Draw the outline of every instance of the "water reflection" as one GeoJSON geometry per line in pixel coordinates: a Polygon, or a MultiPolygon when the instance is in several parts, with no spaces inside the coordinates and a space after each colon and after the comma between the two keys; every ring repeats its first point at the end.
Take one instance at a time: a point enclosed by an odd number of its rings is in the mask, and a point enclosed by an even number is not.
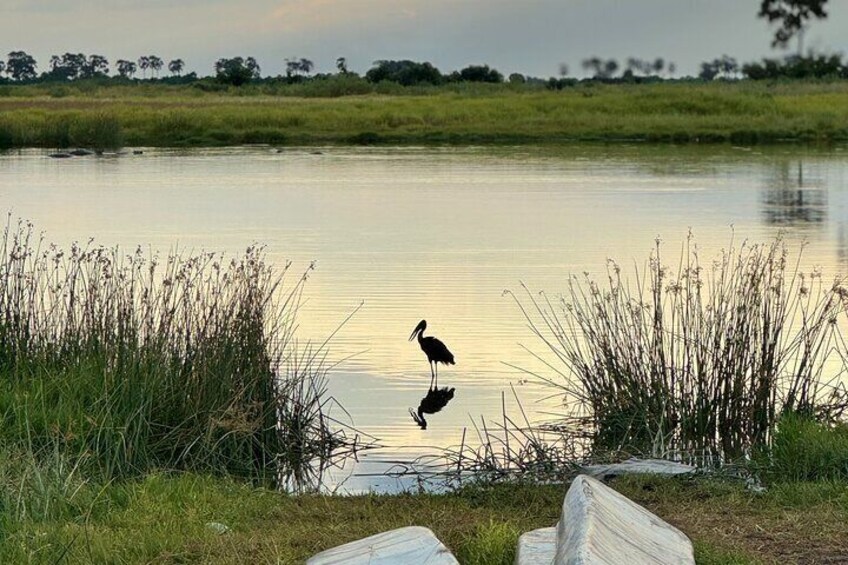
{"type": "Polygon", "coordinates": [[[420,402],[416,412],[410,407],[409,412],[416,424],[422,429],[426,430],[428,424],[423,414],[435,414],[439,412],[454,398],[455,392],[455,387],[445,387],[443,388],[431,387],[420,402]]]}
{"type": "Polygon", "coordinates": [[[808,225],[821,225],[827,220],[828,195],[826,187],[822,179],[805,175],[804,164],[800,159],[795,166],[789,159],[780,162],[775,174],[766,178],[762,194],[763,214],[766,223],[771,225],[801,227],[808,225]]]}

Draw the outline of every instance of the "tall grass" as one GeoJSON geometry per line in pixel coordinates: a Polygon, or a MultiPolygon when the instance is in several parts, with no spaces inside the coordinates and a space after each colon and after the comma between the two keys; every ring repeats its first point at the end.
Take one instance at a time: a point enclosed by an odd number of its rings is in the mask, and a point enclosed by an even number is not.
{"type": "Polygon", "coordinates": [[[321,349],[305,356],[293,347],[293,324],[306,275],[284,287],[291,265],[278,272],[265,262],[263,248],[249,247],[241,257],[228,260],[212,253],[185,255],[176,252],[163,259],[138,249],[126,255],[116,248],[74,243],[67,251],[46,243],[28,223],[8,223],[0,239],[0,452],[31,454],[36,459],[54,459],[57,452],[87,476],[108,479],[137,475],[156,469],[186,469],[235,475],[274,482],[294,468],[348,444],[344,434],[333,430],[327,407],[321,349]]]}
{"type": "Polygon", "coordinates": [[[646,85],[585,85],[556,92],[514,88],[509,85],[455,85],[417,89],[380,84],[369,93],[349,97],[347,81],[318,81],[300,85],[260,85],[218,92],[203,92],[196,88],[146,85],[103,87],[85,93],[68,84],[69,95],[54,98],[34,87],[10,87],[9,96],[0,96],[0,147],[28,147],[87,146],[90,140],[119,140],[129,145],[166,146],[218,146],[251,143],[292,144],[419,143],[482,144],[546,143],[606,140],[635,140],[689,142],[771,142],[789,139],[830,141],[848,139],[848,105],[844,104],[847,85],[843,83],[795,83],[777,86],[742,82],[721,84],[681,83],[646,85]]]}
{"type": "Polygon", "coordinates": [[[659,241],[646,268],[628,279],[617,264],[609,262],[606,279],[600,282],[587,275],[571,278],[567,294],[558,301],[531,295],[521,305],[533,332],[545,343],[554,356],[547,363],[557,376],[549,382],[561,389],[575,408],[573,423],[589,430],[593,452],[623,452],[662,455],[677,453],[723,459],[749,454],[752,447],[771,445],[779,415],[793,411],[829,421],[841,418],[847,408],[845,390],[838,382],[838,349],[843,347],[837,322],[847,293],[841,281],[826,285],[819,273],[805,274],[800,268],[800,258],[791,262],[786,244],[779,239],[768,245],[732,244],[713,261],[703,262],[690,236],[671,268],[663,259],[659,241]]]}
{"type": "Polygon", "coordinates": [[[772,481],[792,482],[815,481],[848,481],[848,424],[841,422],[826,424],[790,412],[782,416],[778,424],[771,449],[763,451],[756,460],[764,477],[772,481]]]}

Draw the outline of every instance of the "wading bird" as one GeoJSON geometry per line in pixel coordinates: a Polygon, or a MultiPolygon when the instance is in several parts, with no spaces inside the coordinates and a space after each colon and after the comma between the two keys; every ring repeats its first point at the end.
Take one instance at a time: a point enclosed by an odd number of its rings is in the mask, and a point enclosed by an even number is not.
{"type": "Polygon", "coordinates": [[[433,383],[438,384],[437,377],[438,371],[437,364],[440,363],[453,365],[455,363],[453,354],[448,349],[441,341],[434,337],[424,337],[423,333],[427,326],[426,320],[422,320],[416,327],[410,336],[409,341],[411,341],[417,334],[418,342],[423,352],[427,355],[431,370],[431,388],[433,387],[433,383]]]}

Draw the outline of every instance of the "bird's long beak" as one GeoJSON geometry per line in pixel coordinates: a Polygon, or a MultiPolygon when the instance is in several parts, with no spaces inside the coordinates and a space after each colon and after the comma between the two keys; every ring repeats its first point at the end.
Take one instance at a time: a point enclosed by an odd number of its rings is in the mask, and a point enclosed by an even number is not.
{"type": "Polygon", "coordinates": [[[426,326],[425,322],[423,319],[416,327],[414,331],[412,333],[409,339],[410,342],[418,333],[423,332],[426,326]]]}

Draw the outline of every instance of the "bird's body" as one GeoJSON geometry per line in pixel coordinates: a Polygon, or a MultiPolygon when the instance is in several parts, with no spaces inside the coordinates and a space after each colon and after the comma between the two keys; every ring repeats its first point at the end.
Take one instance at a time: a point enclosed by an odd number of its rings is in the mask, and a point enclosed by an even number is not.
{"type": "Polygon", "coordinates": [[[423,333],[427,326],[426,320],[422,320],[412,333],[409,339],[412,340],[417,335],[417,339],[422,351],[426,354],[431,367],[431,378],[437,382],[438,363],[453,365],[456,363],[453,355],[448,349],[443,342],[436,338],[431,336],[425,337],[423,333]]]}

